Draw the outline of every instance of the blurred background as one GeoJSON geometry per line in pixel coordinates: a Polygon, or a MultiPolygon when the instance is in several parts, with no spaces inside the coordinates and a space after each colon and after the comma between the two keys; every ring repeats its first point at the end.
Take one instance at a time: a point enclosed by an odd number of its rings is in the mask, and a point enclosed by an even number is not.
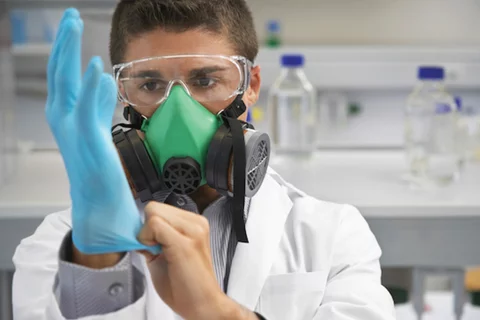
{"type": "MultiPolygon", "coordinates": [[[[423,313],[423,319],[479,319],[480,313],[480,247],[480,33],[480,0],[247,0],[253,13],[261,48],[255,64],[261,65],[263,83],[260,101],[250,109],[250,119],[257,129],[270,132],[276,149],[270,165],[297,187],[319,199],[356,205],[368,221],[383,250],[383,281],[396,301],[398,319],[416,319],[416,314],[423,313]],[[438,160],[440,170],[424,167],[424,176],[416,176],[411,159],[420,148],[411,131],[433,128],[434,142],[421,140],[430,165],[438,160]],[[433,103],[437,108],[426,122],[418,121],[416,110],[433,103]],[[448,105],[447,112],[438,112],[438,104],[448,105]],[[433,172],[441,171],[442,184],[433,172]]],[[[79,7],[85,22],[83,53],[85,63],[93,55],[102,55],[107,72],[111,67],[108,58],[108,41],[110,20],[116,1],[22,0],[0,1],[0,319],[10,319],[10,286],[13,267],[11,257],[20,240],[32,233],[46,214],[69,207],[68,183],[61,160],[44,118],[46,92],[46,64],[63,10],[70,6],[79,7]]],[[[119,107],[115,122],[123,121],[119,107]]]]}

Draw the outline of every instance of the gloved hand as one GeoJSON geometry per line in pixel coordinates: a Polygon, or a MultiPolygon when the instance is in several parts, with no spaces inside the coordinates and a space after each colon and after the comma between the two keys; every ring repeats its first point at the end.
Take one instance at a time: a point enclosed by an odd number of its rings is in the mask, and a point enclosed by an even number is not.
{"type": "Polygon", "coordinates": [[[159,253],[159,247],[148,247],[139,243],[136,237],[142,226],[141,219],[115,147],[112,141],[111,129],[114,110],[116,106],[117,88],[112,76],[103,72],[102,60],[98,57],[93,57],[82,80],[81,75],[81,41],[83,30],[83,22],[78,11],[74,9],[68,9],[63,16],[48,64],[48,96],[46,106],[46,115],[48,123],[59,147],[68,174],[72,204],[72,240],[77,249],[86,254],[96,254],[122,252],[141,249],[159,253]]]}

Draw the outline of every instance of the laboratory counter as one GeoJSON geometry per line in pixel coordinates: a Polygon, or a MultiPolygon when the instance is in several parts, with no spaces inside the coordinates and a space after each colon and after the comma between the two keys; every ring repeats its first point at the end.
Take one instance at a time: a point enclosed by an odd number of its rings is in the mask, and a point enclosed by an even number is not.
{"type": "MultiPolygon", "coordinates": [[[[459,266],[480,265],[480,246],[474,244],[480,243],[480,164],[469,164],[460,181],[450,187],[428,191],[410,189],[401,178],[406,170],[402,151],[321,151],[308,158],[285,156],[274,156],[269,164],[290,183],[318,199],[355,205],[368,221],[384,251],[381,264],[391,266],[428,265],[459,266]]],[[[0,253],[0,269],[9,269],[13,267],[11,260],[15,247],[22,238],[31,234],[47,214],[68,208],[70,204],[68,179],[59,153],[52,151],[27,153],[19,156],[16,173],[12,180],[0,188],[0,239],[2,246],[0,253]]]]}

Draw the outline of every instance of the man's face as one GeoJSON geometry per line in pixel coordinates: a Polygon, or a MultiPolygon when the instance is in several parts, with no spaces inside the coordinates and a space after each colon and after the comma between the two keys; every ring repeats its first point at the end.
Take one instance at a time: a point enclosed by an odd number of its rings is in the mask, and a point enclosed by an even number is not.
{"type": "MultiPolygon", "coordinates": [[[[161,29],[155,30],[138,36],[127,44],[125,59],[128,62],[152,57],[191,54],[220,55],[229,56],[233,56],[237,54],[225,36],[213,33],[200,29],[191,30],[179,33],[171,32],[167,32],[161,29]]],[[[260,80],[259,67],[253,67],[251,70],[251,78],[250,85],[242,98],[248,107],[257,102],[260,86],[260,80]]],[[[235,97],[232,97],[227,100],[205,103],[198,101],[211,112],[216,114],[230,104],[235,97]]],[[[155,110],[154,108],[146,108],[138,111],[148,117],[152,115],[155,110]]],[[[175,72],[181,72],[182,68],[191,68],[189,61],[185,60],[186,62],[180,67],[175,67],[175,72]]],[[[245,120],[246,112],[240,119],[245,120]]],[[[166,64],[167,68],[166,72],[168,72],[168,64],[166,64]]],[[[195,64],[194,60],[191,64],[195,64]]]]}

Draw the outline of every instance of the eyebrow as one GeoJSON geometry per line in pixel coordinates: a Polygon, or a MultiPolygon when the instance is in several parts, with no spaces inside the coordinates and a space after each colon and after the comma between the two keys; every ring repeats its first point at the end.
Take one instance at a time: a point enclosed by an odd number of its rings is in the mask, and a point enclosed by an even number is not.
{"type": "Polygon", "coordinates": [[[149,78],[162,79],[163,77],[163,76],[160,71],[154,70],[144,70],[142,71],[136,72],[130,75],[128,78],[149,78]]]}
{"type": "MultiPolygon", "coordinates": [[[[229,68],[218,66],[207,66],[209,67],[205,67],[194,69],[189,72],[189,76],[192,78],[202,75],[205,75],[211,73],[228,70],[227,69],[229,68]]],[[[164,78],[161,72],[160,72],[156,70],[142,70],[144,71],[139,71],[132,74],[128,77],[123,77],[124,79],[127,78],[131,79],[134,78],[147,78],[162,79],[164,78]]]]}
{"type": "Polygon", "coordinates": [[[210,67],[205,67],[191,70],[190,73],[190,77],[193,78],[200,75],[203,75],[216,72],[221,71],[227,70],[229,68],[218,66],[208,66],[210,67]]]}

